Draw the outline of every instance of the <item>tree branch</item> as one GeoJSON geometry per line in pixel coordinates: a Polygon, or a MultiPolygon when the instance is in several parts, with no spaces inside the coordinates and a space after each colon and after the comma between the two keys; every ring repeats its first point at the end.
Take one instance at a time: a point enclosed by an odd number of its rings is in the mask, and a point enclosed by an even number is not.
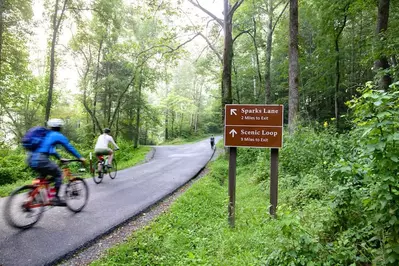
{"type": "Polygon", "coordinates": [[[175,48],[169,47],[171,46],[165,45],[165,46],[171,50],[164,53],[170,53],[175,51],[179,49],[185,45],[186,44],[190,42],[196,38],[196,37],[200,35],[198,32],[197,34],[190,39],[186,41],[183,43],[182,43],[175,48]]]}
{"type": "MultiPolygon", "coordinates": [[[[282,3],[286,0],[282,0],[279,2],[273,7],[272,8],[273,11],[282,3]]],[[[289,2],[289,1],[288,0],[288,2],[289,2]]]]}
{"type": "Polygon", "coordinates": [[[232,16],[237,9],[243,2],[245,0],[241,0],[237,2],[236,2],[231,9],[229,13],[229,16],[232,17],[232,16]]]}
{"type": "MultiPolygon", "coordinates": [[[[195,2],[192,0],[187,0],[196,7],[198,8],[211,17],[216,21],[218,22],[221,27],[223,27],[224,23],[222,19],[219,18],[209,11],[201,6],[198,1],[199,0],[195,0],[197,1],[195,2]]],[[[242,3],[243,0],[241,0],[242,3]]]]}
{"type": "Polygon", "coordinates": [[[221,62],[223,62],[223,58],[222,57],[215,47],[212,44],[206,36],[205,36],[201,33],[198,34],[202,37],[203,37],[211,49],[213,51],[220,61],[221,62]]]}
{"type": "MultiPolygon", "coordinates": [[[[285,11],[288,6],[289,2],[288,0],[284,8],[280,14],[279,15],[277,19],[276,20],[276,21],[273,26],[271,34],[272,32],[272,35],[274,31],[276,26],[278,23],[281,17],[285,11]]],[[[280,3],[283,2],[282,0],[280,3]]]]}
{"type": "Polygon", "coordinates": [[[249,34],[251,30],[244,30],[246,31],[241,31],[233,40],[233,44],[237,38],[243,34],[248,33],[249,34]]]}

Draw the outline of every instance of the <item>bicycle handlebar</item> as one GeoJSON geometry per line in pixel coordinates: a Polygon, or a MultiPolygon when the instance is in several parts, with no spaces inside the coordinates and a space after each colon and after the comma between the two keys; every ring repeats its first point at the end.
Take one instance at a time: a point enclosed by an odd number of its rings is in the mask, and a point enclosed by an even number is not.
{"type": "Polygon", "coordinates": [[[79,162],[83,164],[84,164],[84,161],[77,159],[61,159],[60,162],[64,164],[67,164],[73,162],[79,162]]]}

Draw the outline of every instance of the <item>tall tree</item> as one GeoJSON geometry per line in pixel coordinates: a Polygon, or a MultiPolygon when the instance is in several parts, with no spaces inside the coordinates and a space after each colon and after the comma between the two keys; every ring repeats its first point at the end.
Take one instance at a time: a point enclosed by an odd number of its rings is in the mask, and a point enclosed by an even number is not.
{"type": "Polygon", "coordinates": [[[50,54],[50,59],[49,80],[48,93],[47,98],[47,102],[45,112],[45,120],[44,122],[48,121],[50,116],[53,98],[53,91],[55,75],[55,70],[56,66],[55,59],[55,49],[58,37],[60,26],[63,20],[65,11],[67,6],[68,0],[63,0],[61,10],[59,5],[61,0],[55,0],[54,9],[52,16],[52,34],[50,54]]]}
{"type": "Polygon", "coordinates": [[[374,66],[377,71],[382,70],[382,75],[379,81],[379,87],[384,90],[387,90],[392,82],[391,76],[387,73],[384,73],[384,70],[387,70],[389,68],[389,64],[387,56],[384,51],[386,44],[386,32],[388,28],[389,10],[390,4],[390,0],[379,0],[378,10],[377,25],[376,30],[377,40],[377,44],[378,58],[375,62],[374,66]]]}
{"type": "Polygon", "coordinates": [[[232,6],[229,0],[224,0],[224,19],[222,20],[209,11],[202,7],[197,1],[189,0],[190,3],[199,8],[205,13],[214,19],[223,28],[224,36],[224,44],[223,61],[222,84],[221,92],[222,98],[222,121],[224,121],[224,108],[225,104],[229,104],[233,102],[232,93],[232,87],[231,76],[232,70],[233,48],[233,39],[232,35],[233,31],[233,17],[235,12],[243,2],[245,0],[239,0],[232,6]]]}
{"type": "Polygon", "coordinates": [[[278,22],[282,15],[285,11],[290,1],[288,1],[273,25],[274,13],[275,9],[278,7],[281,2],[277,3],[274,7],[274,0],[265,0],[268,19],[267,22],[267,27],[266,50],[266,54],[265,85],[265,103],[267,104],[271,103],[271,63],[272,53],[273,33],[275,28],[278,22]]]}
{"type": "Polygon", "coordinates": [[[336,62],[335,71],[336,75],[335,88],[335,93],[334,97],[335,101],[335,117],[337,126],[338,128],[340,115],[339,112],[339,102],[340,83],[341,79],[340,54],[340,47],[339,45],[340,37],[346,25],[347,21],[347,16],[348,16],[347,12],[351,3],[347,2],[344,7],[343,10],[343,16],[342,21],[335,21],[336,26],[334,25],[335,36],[334,37],[334,44],[336,56],[336,62]]]}
{"type": "Polygon", "coordinates": [[[293,133],[295,129],[298,116],[299,104],[299,67],[298,34],[298,0],[290,0],[290,31],[289,54],[289,107],[288,122],[289,132],[293,133]]]}

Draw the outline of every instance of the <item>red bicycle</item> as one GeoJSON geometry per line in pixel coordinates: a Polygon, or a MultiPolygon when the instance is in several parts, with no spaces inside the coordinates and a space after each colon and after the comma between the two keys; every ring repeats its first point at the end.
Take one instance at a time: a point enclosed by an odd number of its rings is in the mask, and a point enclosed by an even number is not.
{"type": "MultiPolygon", "coordinates": [[[[5,204],[4,213],[5,218],[8,224],[15,228],[26,229],[31,227],[39,221],[46,207],[53,207],[51,200],[55,195],[55,188],[51,184],[50,180],[40,177],[33,180],[32,185],[25,185],[13,191],[8,198],[5,204]]],[[[85,206],[88,200],[89,192],[86,182],[81,178],[71,172],[67,165],[72,162],[82,162],[79,160],[62,160],[61,163],[65,166],[63,169],[63,179],[67,181],[64,192],[67,208],[74,212],[80,212],[85,206]]]]}

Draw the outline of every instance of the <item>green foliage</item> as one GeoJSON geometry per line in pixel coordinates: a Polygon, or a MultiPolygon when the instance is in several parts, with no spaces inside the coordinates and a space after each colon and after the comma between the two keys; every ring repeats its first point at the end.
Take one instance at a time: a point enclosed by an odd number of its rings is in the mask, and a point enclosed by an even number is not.
{"type": "MultiPolygon", "coordinates": [[[[0,174],[0,197],[6,196],[14,189],[22,185],[30,182],[37,174],[29,169],[25,162],[26,155],[24,150],[20,149],[14,150],[0,150],[0,174]]],[[[134,149],[131,142],[121,140],[117,142],[120,149],[116,154],[115,157],[118,161],[118,169],[124,169],[145,161],[146,155],[150,152],[151,147],[144,146],[134,149]]],[[[76,149],[89,161],[89,153],[94,151],[92,146],[90,146],[73,143],[76,149]]],[[[78,170],[82,166],[78,163],[74,164],[71,164],[70,167],[73,172],[78,170]]],[[[64,150],[59,148],[60,155],[65,158],[69,158],[71,156],[64,150]]]]}
{"type": "Polygon", "coordinates": [[[11,154],[9,150],[7,155],[0,157],[0,186],[13,183],[19,180],[26,180],[32,177],[33,173],[26,168],[25,161],[25,157],[23,153],[17,151],[11,152],[11,154]]]}
{"type": "Polygon", "coordinates": [[[353,112],[354,129],[344,135],[337,134],[328,124],[318,130],[301,127],[293,136],[285,136],[284,147],[280,150],[279,201],[277,219],[271,219],[268,215],[268,179],[270,150],[238,148],[237,169],[236,212],[236,229],[228,229],[226,208],[228,197],[227,190],[228,162],[222,156],[213,162],[207,176],[200,180],[172,206],[170,212],[160,217],[148,227],[135,233],[128,242],[112,249],[107,256],[93,265],[105,265],[114,263],[168,265],[206,264],[217,265],[398,265],[398,193],[396,131],[399,125],[399,94],[394,84],[389,92],[374,90],[373,84],[367,84],[358,98],[354,98],[349,105],[353,112]]]}
{"type": "Polygon", "coordinates": [[[399,152],[397,148],[399,137],[397,130],[399,126],[399,84],[392,85],[389,92],[381,91],[374,89],[373,83],[368,83],[362,91],[362,95],[352,100],[349,105],[354,111],[354,121],[357,126],[355,130],[361,136],[358,140],[358,145],[363,148],[358,154],[359,159],[368,163],[363,169],[362,186],[356,190],[362,193],[360,197],[364,205],[363,210],[366,216],[367,224],[373,228],[373,240],[378,242],[381,246],[381,250],[376,258],[379,264],[390,265],[396,265],[399,261],[399,239],[398,235],[399,229],[399,208],[397,204],[399,197],[399,182],[397,175],[399,168],[398,161],[399,152]]]}

